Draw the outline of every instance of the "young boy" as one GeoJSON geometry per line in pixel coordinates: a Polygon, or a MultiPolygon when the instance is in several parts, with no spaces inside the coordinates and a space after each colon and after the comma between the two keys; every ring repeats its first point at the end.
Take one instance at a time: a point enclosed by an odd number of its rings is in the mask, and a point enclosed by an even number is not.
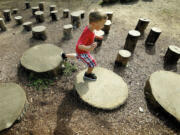
{"type": "MultiPolygon", "coordinates": [[[[92,80],[96,80],[97,78],[95,74],[93,73],[92,72],[95,66],[96,66],[96,62],[93,58],[90,53],[90,51],[92,51],[96,48],[97,44],[97,43],[94,42],[95,34],[94,35],[94,30],[101,30],[104,26],[105,20],[106,22],[107,15],[99,11],[91,11],[89,15],[89,25],[86,26],[78,41],[76,45],[76,54],[68,54],[62,53],[62,57],[65,61],[68,58],[76,58],[79,60],[80,60],[88,66],[88,70],[85,73],[83,78],[85,79],[92,80]]],[[[99,37],[97,38],[101,38],[103,37],[99,37]]]]}

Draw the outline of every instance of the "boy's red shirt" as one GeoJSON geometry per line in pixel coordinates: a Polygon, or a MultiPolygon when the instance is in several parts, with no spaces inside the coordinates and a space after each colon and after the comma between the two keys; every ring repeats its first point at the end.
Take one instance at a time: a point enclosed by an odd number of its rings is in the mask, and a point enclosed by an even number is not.
{"type": "Polygon", "coordinates": [[[79,54],[86,53],[87,54],[90,52],[84,51],[79,49],[78,46],[81,45],[90,46],[94,41],[95,36],[94,32],[91,31],[88,27],[89,26],[86,26],[81,35],[79,39],[78,40],[78,41],[76,45],[76,53],[79,54]]]}

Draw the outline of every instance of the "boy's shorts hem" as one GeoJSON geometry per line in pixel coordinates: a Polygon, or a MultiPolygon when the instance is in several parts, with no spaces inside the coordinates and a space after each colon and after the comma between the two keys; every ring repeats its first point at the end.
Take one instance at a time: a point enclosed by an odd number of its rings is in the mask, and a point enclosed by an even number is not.
{"type": "Polygon", "coordinates": [[[76,56],[78,60],[79,60],[86,64],[87,66],[92,68],[96,66],[96,62],[94,58],[89,54],[88,54],[82,53],[84,54],[77,54],[77,56],[76,56]]]}

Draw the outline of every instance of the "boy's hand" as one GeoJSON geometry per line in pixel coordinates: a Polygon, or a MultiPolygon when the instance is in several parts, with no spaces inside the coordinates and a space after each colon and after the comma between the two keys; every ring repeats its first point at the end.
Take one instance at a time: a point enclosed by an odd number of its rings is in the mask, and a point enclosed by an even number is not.
{"type": "Polygon", "coordinates": [[[95,41],[91,46],[90,50],[92,51],[97,47],[97,43],[95,41]]]}

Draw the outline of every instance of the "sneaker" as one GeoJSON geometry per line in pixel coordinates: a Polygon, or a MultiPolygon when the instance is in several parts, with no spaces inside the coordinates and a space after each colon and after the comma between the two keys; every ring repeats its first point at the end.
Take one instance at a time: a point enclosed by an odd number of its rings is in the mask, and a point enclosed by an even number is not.
{"type": "Polygon", "coordinates": [[[61,53],[61,55],[62,59],[66,61],[67,59],[66,54],[65,53],[61,53]]]}
{"type": "Polygon", "coordinates": [[[96,75],[92,73],[88,74],[85,72],[84,77],[84,79],[96,81],[94,80],[98,80],[97,79],[96,75]]]}

